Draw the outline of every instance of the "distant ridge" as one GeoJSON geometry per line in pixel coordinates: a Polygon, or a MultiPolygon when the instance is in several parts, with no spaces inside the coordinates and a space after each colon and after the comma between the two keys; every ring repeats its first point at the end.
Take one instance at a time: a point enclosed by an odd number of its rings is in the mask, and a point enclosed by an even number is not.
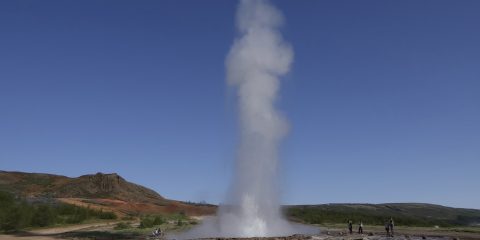
{"type": "Polygon", "coordinates": [[[393,203],[375,204],[336,203],[332,204],[308,205],[297,205],[285,206],[285,210],[291,219],[308,223],[344,223],[349,219],[356,221],[362,221],[367,224],[371,224],[382,225],[390,216],[394,218],[396,223],[400,225],[415,226],[478,226],[480,223],[480,210],[476,209],[454,208],[434,204],[422,203],[393,203]]]}

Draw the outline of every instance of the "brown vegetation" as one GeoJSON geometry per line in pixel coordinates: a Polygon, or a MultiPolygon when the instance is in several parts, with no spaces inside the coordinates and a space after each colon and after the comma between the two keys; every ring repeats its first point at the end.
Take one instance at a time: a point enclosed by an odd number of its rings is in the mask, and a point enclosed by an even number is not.
{"type": "Polygon", "coordinates": [[[101,209],[114,212],[120,216],[131,215],[156,214],[181,213],[193,216],[214,214],[216,207],[212,205],[204,204],[194,204],[166,199],[159,194],[152,190],[147,188],[127,181],[116,173],[108,174],[99,173],[90,175],[85,175],[75,178],[57,175],[36,173],[12,172],[0,171],[0,190],[5,190],[19,196],[39,201],[47,199],[54,199],[62,202],[90,208],[101,209]]]}

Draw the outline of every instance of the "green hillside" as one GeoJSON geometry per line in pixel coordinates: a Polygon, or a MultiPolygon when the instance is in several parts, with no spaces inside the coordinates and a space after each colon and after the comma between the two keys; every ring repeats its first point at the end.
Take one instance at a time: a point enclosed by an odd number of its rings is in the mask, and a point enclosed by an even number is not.
{"type": "Polygon", "coordinates": [[[312,205],[298,205],[285,207],[285,212],[290,219],[311,224],[334,223],[345,223],[350,219],[356,222],[363,221],[364,224],[377,225],[383,225],[387,219],[394,218],[396,225],[413,226],[467,226],[478,225],[480,222],[480,210],[472,209],[454,208],[431,204],[409,203],[396,203],[392,204],[334,204],[312,205]]]}
{"type": "Polygon", "coordinates": [[[19,198],[8,192],[0,191],[0,232],[9,232],[32,227],[45,227],[64,224],[76,224],[81,223],[87,220],[93,220],[116,219],[117,217],[114,213],[71,205],[54,201],[52,200],[41,202],[35,202],[27,201],[27,199],[19,198]]]}

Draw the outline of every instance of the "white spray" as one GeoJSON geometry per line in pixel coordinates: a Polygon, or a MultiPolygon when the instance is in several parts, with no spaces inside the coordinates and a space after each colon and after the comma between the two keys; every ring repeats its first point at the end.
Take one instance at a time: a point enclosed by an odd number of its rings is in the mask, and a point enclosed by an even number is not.
{"type": "Polygon", "coordinates": [[[236,236],[248,237],[253,236],[267,236],[280,234],[286,230],[289,225],[281,216],[277,185],[278,146],[280,141],[287,132],[287,124],[274,105],[278,94],[280,83],[279,77],[288,72],[293,58],[293,50],[283,39],[278,29],[284,21],[281,13],[267,1],[251,0],[244,0],[240,2],[237,14],[237,26],[239,33],[227,57],[226,64],[228,83],[238,88],[238,96],[241,136],[235,176],[229,201],[229,208],[225,207],[220,210],[220,220],[223,232],[228,232],[236,236]]]}
{"type": "Polygon", "coordinates": [[[283,218],[280,207],[277,184],[278,162],[278,148],[280,141],[286,134],[288,125],[279,112],[274,108],[280,85],[280,77],[288,72],[293,58],[293,51],[289,44],[284,41],[278,29],[283,23],[283,15],[266,0],[241,0],[237,12],[237,23],[238,35],[226,59],[227,80],[228,84],[237,88],[241,136],[236,163],[236,170],[226,205],[221,206],[217,217],[206,221],[198,228],[192,230],[183,237],[189,238],[200,237],[243,237],[288,235],[301,232],[311,231],[312,229],[292,225],[283,218]]]}

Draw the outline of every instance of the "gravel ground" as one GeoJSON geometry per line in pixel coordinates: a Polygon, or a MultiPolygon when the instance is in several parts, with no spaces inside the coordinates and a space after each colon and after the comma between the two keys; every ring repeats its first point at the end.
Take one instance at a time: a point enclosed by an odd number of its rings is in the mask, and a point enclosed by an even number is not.
{"type": "MultiPolygon", "coordinates": [[[[475,239],[480,240],[480,229],[470,229],[467,231],[461,231],[457,229],[410,228],[403,227],[396,230],[394,237],[387,237],[385,233],[381,231],[381,227],[368,227],[364,234],[349,234],[343,229],[336,227],[332,227],[322,226],[320,234],[310,236],[308,235],[296,235],[284,237],[272,237],[242,238],[204,238],[198,240],[206,240],[210,239],[219,240],[421,240],[425,239],[434,240],[473,240],[475,239]]],[[[117,239],[152,239],[145,235],[134,235],[122,234],[112,230],[113,226],[115,222],[106,223],[86,224],[74,226],[61,227],[39,230],[11,235],[0,235],[0,240],[48,240],[71,239],[81,240],[84,239],[108,240],[117,239]]]]}

